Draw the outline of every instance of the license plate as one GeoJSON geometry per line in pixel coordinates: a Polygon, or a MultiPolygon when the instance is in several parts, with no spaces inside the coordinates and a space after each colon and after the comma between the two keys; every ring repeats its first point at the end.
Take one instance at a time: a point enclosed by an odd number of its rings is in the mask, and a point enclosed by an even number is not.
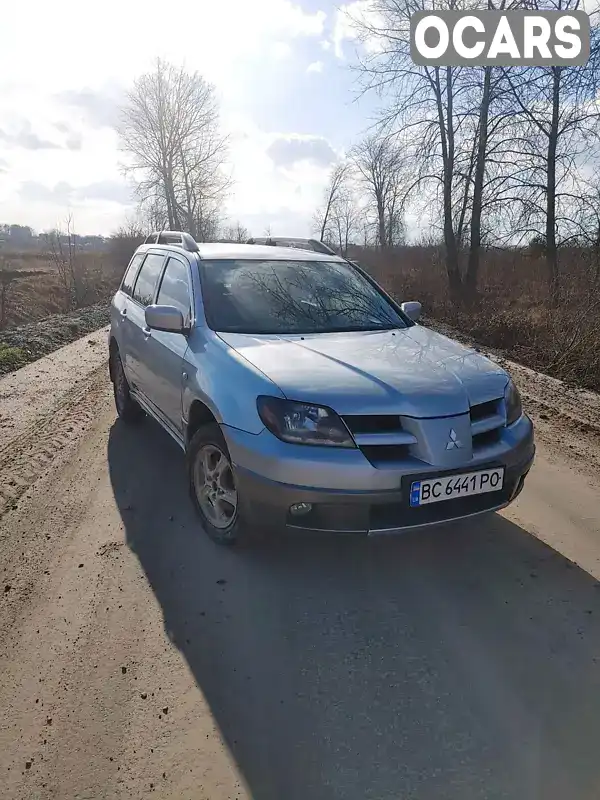
{"type": "Polygon", "coordinates": [[[410,506],[415,507],[437,502],[498,491],[503,488],[504,474],[504,467],[482,471],[444,476],[437,478],[415,481],[411,484],[410,501],[410,506]]]}

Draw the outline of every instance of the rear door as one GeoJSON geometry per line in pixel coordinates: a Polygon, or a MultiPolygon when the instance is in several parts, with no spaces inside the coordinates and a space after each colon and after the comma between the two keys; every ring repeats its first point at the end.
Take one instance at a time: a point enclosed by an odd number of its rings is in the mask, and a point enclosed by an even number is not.
{"type": "MultiPolygon", "coordinates": [[[[149,385],[142,387],[165,421],[181,435],[182,429],[182,379],[184,358],[188,345],[187,337],[183,334],[151,330],[146,340],[144,379],[149,381],[149,385]]],[[[168,305],[179,309],[182,313],[185,323],[189,326],[192,321],[192,291],[189,265],[186,260],[178,255],[169,255],[166,266],[162,275],[155,302],[159,305],[168,305]]]]}
{"type": "Polygon", "coordinates": [[[137,276],[133,289],[132,296],[127,315],[127,323],[128,339],[127,344],[129,364],[128,378],[132,387],[152,403],[152,398],[146,396],[146,391],[151,385],[148,374],[148,352],[147,343],[150,333],[145,320],[145,308],[154,302],[159,281],[166,258],[165,253],[151,251],[146,256],[137,276]]]}
{"type": "Polygon", "coordinates": [[[111,317],[112,329],[117,342],[122,363],[127,377],[130,382],[131,359],[128,352],[131,333],[130,333],[128,316],[131,309],[131,297],[137,275],[146,253],[136,253],[131,260],[124,276],[120,287],[114,298],[111,310],[111,317]]]}

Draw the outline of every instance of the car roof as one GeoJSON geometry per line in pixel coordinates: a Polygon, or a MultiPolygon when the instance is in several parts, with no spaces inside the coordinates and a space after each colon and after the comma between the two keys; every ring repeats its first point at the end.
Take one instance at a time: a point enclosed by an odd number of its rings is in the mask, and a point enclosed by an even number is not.
{"type": "MultiPolygon", "coordinates": [[[[198,250],[197,254],[202,260],[209,259],[282,260],[305,261],[345,261],[338,256],[321,253],[310,250],[262,245],[253,245],[230,243],[198,243],[198,250]]],[[[192,252],[173,244],[157,244],[149,243],[140,246],[137,252],[146,252],[150,250],[156,250],[168,252],[177,252],[189,258],[193,256],[192,252]]]]}
{"type": "Polygon", "coordinates": [[[198,243],[199,254],[202,259],[241,259],[264,260],[326,261],[344,261],[339,256],[331,255],[310,250],[287,247],[264,245],[225,243],[198,243]]]}

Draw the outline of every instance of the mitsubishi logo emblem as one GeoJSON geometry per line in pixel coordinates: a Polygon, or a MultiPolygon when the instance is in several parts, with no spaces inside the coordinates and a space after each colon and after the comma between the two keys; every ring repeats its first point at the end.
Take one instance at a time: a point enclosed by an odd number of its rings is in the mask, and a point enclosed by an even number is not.
{"type": "Polygon", "coordinates": [[[458,438],[456,433],[454,429],[450,429],[449,436],[449,440],[446,446],[446,450],[459,449],[463,447],[462,443],[458,438]]]}

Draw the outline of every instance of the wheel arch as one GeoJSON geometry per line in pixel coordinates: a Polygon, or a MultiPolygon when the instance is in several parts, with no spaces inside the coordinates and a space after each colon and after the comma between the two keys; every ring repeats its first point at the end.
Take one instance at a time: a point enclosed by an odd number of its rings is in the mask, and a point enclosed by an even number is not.
{"type": "Polygon", "coordinates": [[[112,382],[114,383],[113,360],[114,355],[119,352],[119,348],[116,340],[114,336],[111,336],[109,342],[109,375],[112,382]]]}
{"type": "Polygon", "coordinates": [[[185,441],[186,447],[201,426],[212,423],[219,425],[219,421],[216,415],[207,404],[196,397],[192,402],[189,409],[185,433],[185,441]]]}

